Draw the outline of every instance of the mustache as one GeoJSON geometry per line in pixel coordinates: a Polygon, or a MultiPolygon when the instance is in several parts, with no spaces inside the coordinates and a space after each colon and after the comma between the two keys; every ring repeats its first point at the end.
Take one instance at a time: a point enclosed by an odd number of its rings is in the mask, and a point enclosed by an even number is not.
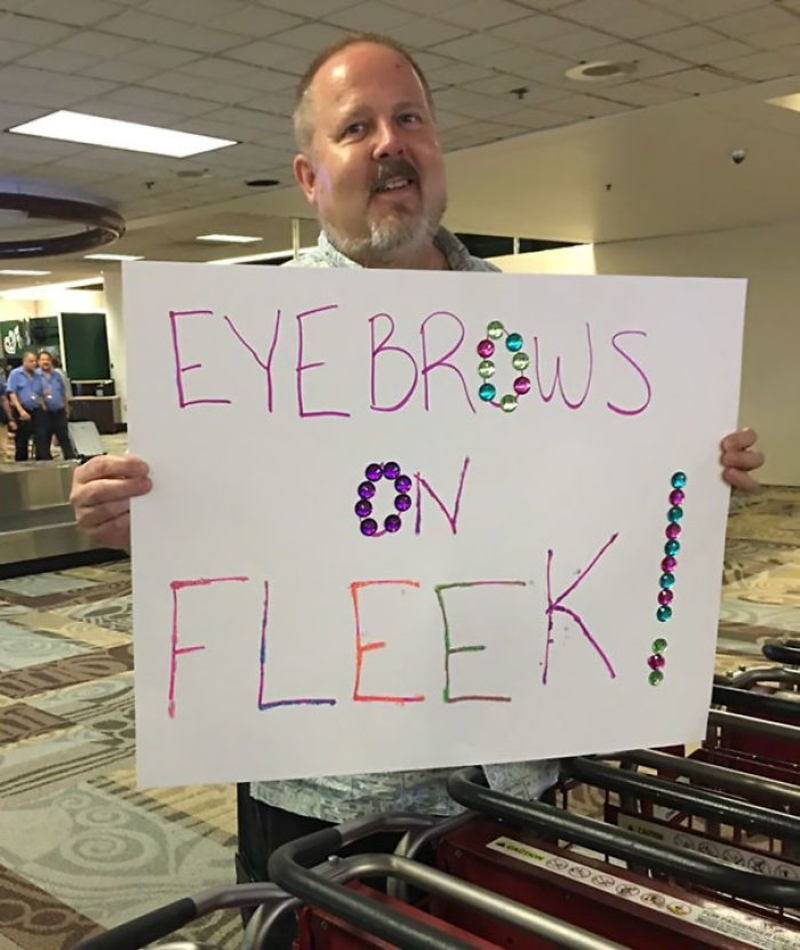
{"type": "Polygon", "coordinates": [[[384,187],[391,179],[400,177],[408,179],[415,184],[419,184],[419,174],[412,164],[405,158],[399,157],[381,161],[378,166],[372,185],[372,192],[377,191],[384,187]]]}

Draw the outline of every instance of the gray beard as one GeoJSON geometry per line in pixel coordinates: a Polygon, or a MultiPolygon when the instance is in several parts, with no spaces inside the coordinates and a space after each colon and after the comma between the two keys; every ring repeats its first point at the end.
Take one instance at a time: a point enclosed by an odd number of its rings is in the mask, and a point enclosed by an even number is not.
{"type": "Polygon", "coordinates": [[[413,220],[400,220],[384,221],[370,224],[369,234],[363,237],[353,238],[344,235],[325,221],[321,222],[332,244],[344,255],[354,261],[370,266],[386,266],[392,264],[400,264],[432,243],[437,232],[444,209],[434,222],[424,217],[413,220]]]}

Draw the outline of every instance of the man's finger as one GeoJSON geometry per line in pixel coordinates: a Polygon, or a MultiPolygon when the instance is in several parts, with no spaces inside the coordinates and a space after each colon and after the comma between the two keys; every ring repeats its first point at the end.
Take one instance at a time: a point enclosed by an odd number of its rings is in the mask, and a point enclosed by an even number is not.
{"type": "Polygon", "coordinates": [[[71,502],[76,509],[85,509],[142,495],[150,491],[152,484],[148,477],[141,478],[111,479],[98,480],[74,487],[71,496],[71,502]]]}
{"type": "Polygon", "coordinates": [[[760,487],[758,482],[748,473],[737,468],[725,468],[723,471],[723,478],[730,486],[740,491],[749,493],[754,491],[760,487]]]}
{"type": "Polygon", "coordinates": [[[130,507],[129,499],[104,504],[85,509],[80,512],[78,520],[81,528],[87,530],[98,528],[120,517],[129,513],[130,507]]]}
{"type": "Polygon", "coordinates": [[[764,455],[759,451],[748,450],[740,451],[730,450],[724,452],[721,459],[723,466],[727,468],[739,469],[745,471],[752,471],[762,466],[764,462],[764,455]]]}
{"type": "Polygon", "coordinates": [[[76,483],[85,484],[95,480],[109,479],[142,478],[148,475],[149,469],[146,463],[140,458],[134,455],[118,456],[97,456],[91,459],[83,465],[76,468],[74,478],[76,483]]]}
{"type": "Polygon", "coordinates": [[[723,451],[742,451],[751,448],[757,440],[757,433],[752,428],[746,428],[727,435],[722,443],[722,447],[723,451]]]}

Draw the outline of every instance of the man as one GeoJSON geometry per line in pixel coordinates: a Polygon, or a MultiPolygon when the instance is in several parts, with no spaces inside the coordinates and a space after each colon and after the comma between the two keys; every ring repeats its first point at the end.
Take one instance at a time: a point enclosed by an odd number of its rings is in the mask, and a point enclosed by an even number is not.
{"type": "MultiPolygon", "coordinates": [[[[445,176],[428,83],[412,59],[390,39],[363,35],[351,37],[317,57],[300,83],[294,117],[295,131],[300,151],[294,162],[295,178],[320,219],[322,231],[318,247],[293,266],[476,270],[486,271],[498,269],[469,255],[465,247],[439,224],[446,205],[445,176]]],[[[258,828],[259,842],[240,832],[240,845],[258,874],[264,874],[267,854],[287,840],[317,829],[324,822],[339,822],[361,814],[398,809],[445,815],[454,809],[444,786],[449,769],[253,784],[250,800],[239,801],[247,828],[258,828]]],[[[128,548],[129,540],[129,499],[151,490],[147,466],[140,458],[95,458],[75,471],[72,498],[79,524],[105,545],[128,548]]],[[[554,762],[485,766],[486,777],[493,786],[516,796],[536,797],[557,778],[554,762]]],[[[756,486],[749,472],[762,464],[762,456],[752,448],[756,436],[750,431],[729,436],[723,444],[723,474],[727,481],[745,490],[756,486]]]]}
{"type": "Polygon", "coordinates": [[[14,432],[16,429],[16,423],[13,418],[11,409],[7,394],[7,390],[5,374],[0,371],[0,464],[6,461],[7,454],[8,432],[14,432]]]}
{"type": "Polygon", "coordinates": [[[51,354],[45,350],[39,352],[39,365],[38,372],[42,379],[42,395],[44,411],[41,418],[43,428],[42,441],[45,459],[52,459],[51,447],[53,435],[57,438],[64,460],[74,459],[74,454],[69,436],[67,399],[68,395],[65,377],[54,368],[51,354]]]}
{"type": "Polygon", "coordinates": [[[35,448],[35,456],[38,461],[49,457],[49,449],[46,443],[42,403],[43,399],[42,379],[37,372],[37,355],[33,352],[27,351],[23,354],[22,365],[12,370],[9,376],[7,386],[10,403],[16,416],[15,447],[15,461],[27,461],[29,457],[29,441],[33,436],[35,448]]]}

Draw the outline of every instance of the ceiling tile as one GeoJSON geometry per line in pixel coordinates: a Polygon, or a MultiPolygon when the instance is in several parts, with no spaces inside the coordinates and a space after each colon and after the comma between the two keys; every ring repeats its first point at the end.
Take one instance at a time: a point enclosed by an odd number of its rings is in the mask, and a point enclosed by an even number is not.
{"type": "Polygon", "coordinates": [[[293,88],[280,93],[261,93],[255,98],[249,100],[242,105],[247,109],[252,110],[259,111],[276,115],[290,115],[293,108],[294,100],[294,90],[293,88]]]}
{"type": "Polygon", "coordinates": [[[439,54],[469,61],[496,54],[510,47],[510,43],[502,38],[483,33],[473,33],[458,39],[452,40],[434,47],[433,51],[439,54]]]}
{"type": "Polygon", "coordinates": [[[762,81],[794,75],[800,68],[800,56],[782,51],[775,52],[763,52],[727,60],[720,64],[720,68],[739,76],[756,81],[762,81]]]}
{"type": "Polygon", "coordinates": [[[69,27],[62,25],[11,13],[4,14],[0,11],[0,35],[4,40],[26,42],[38,47],[46,46],[58,41],[69,35],[71,31],[69,27]]]}
{"type": "Polygon", "coordinates": [[[472,121],[469,117],[447,112],[446,110],[436,109],[436,124],[437,128],[440,133],[455,127],[466,124],[472,121]]]}
{"type": "Polygon", "coordinates": [[[480,63],[530,79],[540,79],[555,75],[563,78],[565,70],[576,64],[572,60],[561,57],[552,56],[539,50],[530,48],[518,47],[482,58],[480,63]]]}
{"type": "Polygon", "coordinates": [[[434,94],[435,105],[437,110],[442,109],[446,111],[474,118],[488,119],[498,114],[498,98],[469,91],[454,89],[445,89],[438,91],[434,94]]]}
{"type": "Polygon", "coordinates": [[[225,16],[238,14],[248,5],[242,0],[147,0],[141,6],[142,12],[161,16],[194,24],[207,23],[213,20],[218,20],[225,16]]]}
{"type": "Polygon", "coordinates": [[[633,39],[678,28],[686,24],[685,20],[668,13],[644,7],[641,11],[610,20],[605,27],[608,31],[624,38],[633,39]]]}
{"type": "Polygon", "coordinates": [[[797,19],[794,25],[772,30],[750,34],[747,38],[748,43],[763,49],[779,49],[800,43],[800,19],[797,19]]]}
{"type": "Polygon", "coordinates": [[[767,4],[770,0],[646,0],[650,5],[659,7],[686,19],[701,23],[722,16],[756,8],[767,4]]]}
{"type": "Polygon", "coordinates": [[[141,86],[181,94],[220,103],[228,103],[233,104],[245,101],[252,95],[252,90],[237,85],[233,85],[216,80],[205,79],[176,71],[168,71],[142,81],[141,86]]]}
{"type": "Polygon", "coordinates": [[[555,10],[570,5],[575,0],[514,0],[520,5],[536,11],[545,11],[555,10]]]}
{"type": "Polygon", "coordinates": [[[96,31],[83,30],[74,32],[51,48],[70,50],[95,55],[102,58],[115,58],[142,47],[140,41],[119,37],[96,31]]]}
{"type": "Polygon", "coordinates": [[[211,53],[232,47],[239,41],[235,35],[199,26],[193,26],[187,29],[186,24],[174,20],[137,11],[127,11],[103,23],[103,30],[115,34],[160,43],[166,43],[179,48],[211,53]]]}
{"type": "Polygon", "coordinates": [[[718,92],[734,88],[740,85],[739,80],[700,68],[691,68],[683,71],[651,78],[651,84],[680,90],[694,94],[704,94],[718,92]]]}
{"type": "Polygon", "coordinates": [[[679,90],[665,88],[642,82],[630,82],[615,87],[609,94],[615,100],[627,103],[633,106],[649,106],[663,104],[690,96],[691,93],[679,90]]]}
{"type": "MultiPolygon", "coordinates": [[[[553,109],[563,115],[581,116],[585,118],[592,118],[627,111],[632,107],[625,103],[586,94],[575,94],[553,101],[553,109]]],[[[503,115],[504,121],[508,121],[508,115],[503,115]]],[[[543,111],[547,111],[546,105],[543,111]]]]}
{"type": "Polygon", "coordinates": [[[91,114],[100,116],[162,127],[171,127],[176,121],[176,113],[158,109],[151,105],[147,106],[142,106],[102,97],[84,100],[81,105],[81,109],[91,114]]]}
{"type": "Polygon", "coordinates": [[[552,37],[568,33],[575,28],[573,24],[561,19],[550,16],[539,14],[519,20],[514,23],[495,28],[490,32],[494,35],[504,38],[516,43],[525,44],[534,46],[539,45],[546,48],[546,42],[552,37]]]}
{"type": "Polygon", "coordinates": [[[558,112],[558,103],[554,102],[551,109],[547,111],[533,106],[529,106],[518,109],[503,115],[503,122],[515,126],[523,127],[527,130],[533,130],[554,127],[575,122],[575,116],[558,112]]]}
{"type": "Polygon", "coordinates": [[[354,5],[357,0],[257,0],[258,5],[265,6],[286,11],[311,18],[317,18],[324,17],[331,13],[354,5]]]}
{"type": "Polygon", "coordinates": [[[412,49],[423,49],[467,35],[468,31],[465,28],[442,22],[441,20],[415,19],[393,29],[392,34],[393,38],[412,49]]]}
{"type": "Polygon", "coordinates": [[[63,101],[83,99],[88,97],[101,95],[108,92],[114,88],[114,84],[107,81],[63,74],[41,69],[34,69],[16,65],[9,65],[0,70],[0,87],[5,94],[7,89],[24,87],[30,89],[52,90],[63,101]]]}
{"type": "Polygon", "coordinates": [[[362,32],[379,32],[394,36],[394,29],[416,18],[412,12],[391,7],[376,0],[368,0],[341,11],[326,15],[326,21],[347,29],[362,32]]]}
{"type": "Polygon", "coordinates": [[[479,80],[494,77],[494,71],[488,68],[472,64],[455,62],[438,69],[426,72],[427,77],[433,85],[446,84],[459,85],[479,80]]]}
{"type": "Polygon", "coordinates": [[[277,41],[258,40],[226,51],[226,57],[263,67],[273,67],[280,68],[286,62],[293,61],[297,56],[297,49],[280,45],[277,41]]]}
{"type": "Polygon", "coordinates": [[[105,97],[105,101],[111,103],[116,102],[125,103],[145,109],[154,108],[174,115],[183,116],[201,115],[211,111],[216,107],[213,103],[188,96],[175,95],[150,88],[145,88],[137,86],[129,86],[117,90],[105,97]]]}
{"type": "Polygon", "coordinates": [[[26,43],[16,42],[0,38],[0,62],[8,62],[22,57],[28,55],[34,51],[35,47],[26,43]]]}
{"type": "Polygon", "coordinates": [[[180,67],[199,58],[198,53],[174,47],[151,43],[138,43],[128,52],[123,54],[125,59],[135,63],[163,69],[180,67]]]}
{"type": "Polygon", "coordinates": [[[222,30],[240,34],[251,38],[264,37],[270,36],[281,31],[302,25],[304,21],[299,17],[283,11],[248,6],[238,12],[220,17],[212,21],[210,25],[222,30]]]}
{"type": "Polygon", "coordinates": [[[753,34],[767,31],[793,27],[798,23],[795,14],[774,5],[736,14],[721,17],[712,21],[710,25],[717,31],[736,38],[747,38],[753,34]]]}
{"type": "Polygon", "coordinates": [[[321,23],[310,23],[279,34],[275,38],[276,42],[309,51],[313,54],[330,44],[334,43],[348,35],[346,31],[330,25],[321,23]]]}
{"type": "Polygon", "coordinates": [[[53,140],[47,140],[3,131],[0,135],[0,153],[4,158],[13,159],[20,157],[27,157],[35,163],[52,161],[81,153],[85,150],[85,146],[53,140]]]}
{"type": "Polygon", "coordinates": [[[680,53],[682,58],[702,65],[716,65],[732,58],[751,55],[755,52],[751,46],[740,41],[729,39],[725,39],[706,46],[697,47],[680,53]]]}
{"type": "Polygon", "coordinates": [[[137,83],[159,71],[158,67],[132,62],[127,59],[116,59],[112,58],[82,70],[83,75],[91,77],[104,79],[121,84],[137,83]]]}
{"type": "Polygon", "coordinates": [[[414,51],[414,59],[422,70],[427,74],[437,69],[452,65],[456,62],[455,60],[432,53],[426,50],[414,51]]]}
{"type": "Polygon", "coordinates": [[[460,5],[458,0],[386,0],[387,4],[390,6],[409,11],[426,16],[440,16],[444,11],[452,10],[460,5]]]}
{"type": "Polygon", "coordinates": [[[66,2],[62,0],[33,0],[25,8],[25,14],[33,17],[37,17],[53,22],[78,26],[91,26],[118,13],[119,8],[104,0],[70,0],[66,2]]]}
{"type": "Polygon", "coordinates": [[[618,38],[610,34],[584,27],[573,27],[570,31],[549,37],[541,43],[541,47],[547,52],[558,55],[572,57],[578,59],[584,59],[587,50],[598,50],[618,42],[618,38]]]}
{"type": "Polygon", "coordinates": [[[723,40],[724,36],[699,24],[695,24],[649,36],[643,42],[648,46],[663,52],[672,53],[679,53],[700,46],[712,44],[723,40]]]}
{"type": "Polygon", "coordinates": [[[49,69],[57,72],[72,73],[80,72],[96,64],[101,60],[95,55],[68,50],[50,48],[46,50],[40,50],[24,58],[17,60],[18,65],[34,68],[49,69]]]}
{"type": "Polygon", "coordinates": [[[273,132],[291,134],[291,121],[288,115],[277,115],[265,113],[258,110],[240,107],[227,107],[204,115],[202,121],[213,121],[226,122],[239,128],[267,134],[273,132]]]}
{"type": "Polygon", "coordinates": [[[202,77],[258,90],[275,91],[294,84],[294,78],[286,74],[227,59],[208,57],[186,65],[180,69],[181,73],[202,77]]]}
{"type": "Polygon", "coordinates": [[[508,103],[509,110],[529,106],[535,106],[545,102],[550,102],[565,95],[563,90],[534,83],[519,76],[508,74],[502,74],[489,79],[468,83],[464,89],[499,96],[508,103]],[[511,89],[527,88],[527,92],[521,96],[511,93],[511,89]]]}
{"type": "Polygon", "coordinates": [[[518,6],[503,0],[470,0],[470,2],[463,3],[440,14],[442,20],[472,29],[481,30],[502,25],[526,17],[526,11],[518,6]]]}

